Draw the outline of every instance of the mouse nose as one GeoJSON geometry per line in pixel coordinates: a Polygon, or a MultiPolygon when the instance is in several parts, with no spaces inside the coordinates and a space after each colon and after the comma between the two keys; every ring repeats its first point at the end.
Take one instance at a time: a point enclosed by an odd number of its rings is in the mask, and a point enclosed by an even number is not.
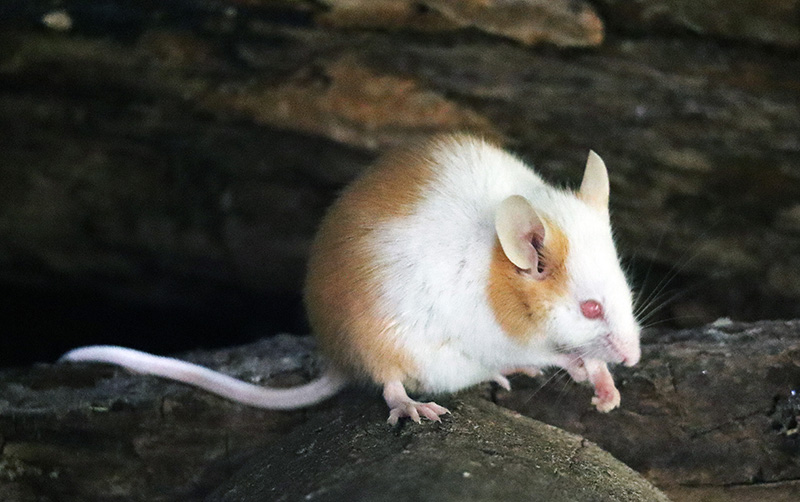
{"type": "Polygon", "coordinates": [[[626,366],[630,367],[636,365],[639,361],[641,357],[641,345],[637,342],[631,346],[627,347],[623,357],[622,363],[626,366]]]}
{"type": "Polygon", "coordinates": [[[602,305],[598,301],[594,300],[587,300],[582,302],[581,302],[580,306],[583,316],[589,319],[599,319],[603,317],[604,313],[602,305]]]}

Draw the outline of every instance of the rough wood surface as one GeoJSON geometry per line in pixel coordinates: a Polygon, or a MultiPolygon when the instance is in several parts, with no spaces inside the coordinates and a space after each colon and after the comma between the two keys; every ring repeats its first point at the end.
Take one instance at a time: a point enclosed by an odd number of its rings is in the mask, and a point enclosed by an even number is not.
{"type": "MultiPolygon", "coordinates": [[[[111,500],[114,496],[129,500],[198,500],[224,483],[254,496],[274,488],[264,476],[248,486],[241,476],[226,482],[238,469],[256,469],[274,447],[295,456],[304,440],[309,448],[326,441],[324,427],[313,426],[285,441],[286,432],[310,418],[325,421],[344,419],[354,441],[372,440],[370,455],[389,455],[398,438],[384,425],[386,410],[377,391],[356,389],[306,412],[280,413],[249,409],[180,385],[101,366],[40,365],[30,369],[0,373],[0,498],[9,502],[36,500],[111,500]]],[[[795,500],[800,493],[800,441],[798,437],[800,374],[800,321],[747,324],[718,323],[701,329],[647,335],[638,367],[613,369],[622,397],[622,409],[600,415],[590,404],[591,389],[569,382],[566,378],[512,379],[513,392],[477,390],[500,404],[593,441],[651,481],[675,501],[795,500]]],[[[284,336],[229,350],[190,354],[191,359],[240,377],[273,385],[298,383],[315,372],[310,339],[284,336]]],[[[440,437],[430,424],[406,425],[399,440],[421,445],[419,437],[440,437]]],[[[482,408],[475,426],[486,427],[509,420],[510,416],[482,408]]],[[[458,406],[446,420],[444,430],[466,434],[458,406]]],[[[535,447],[526,438],[510,432],[504,440],[522,450],[535,447]]],[[[442,451],[437,460],[446,471],[457,454],[442,451]]],[[[363,476],[383,465],[357,466],[363,476]]],[[[314,476],[298,483],[308,489],[314,476]]]]}
{"type": "MultiPolygon", "coordinates": [[[[248,454],[268,447],[303,419],[307,412],[279,413],[242,407],[183,386],[148,377],[137,376],[106,366],[40,365],[30,369],[4,372],[0,378],[0,499],[5,502],[54,501],[178,501],[197,500],[229,476],[248,454]]],[[[309,350],[313,345],[309,339],[280,336],[263,342],[230,350],[189,355],[190,359],[255,382],[268,381],[273,385],[302,383],[305,368],[311,369],[309,350]]]]}
{"type": "Polygon", "coordinates": [[[561,375],[545,385],[522,378],[513,384],[514,392],[497,394],[499,403],[524,414],[579,434],[595,442],[644,475],[677,501],[707,501],[796,500],[800,493],[800,341],[800,321],[743,324],[721,321],[702,329],[677,332],[651,333],[644,341],[642,362],[635,368],[618,368],[613,371],[623,397],[620,409],[606,416],[590,412],[585,403],[591,395],[590,389],[581,389],[561,375]]]}
{"type": "Polygon", "coordinates": [[[666,497],[632,470],[584,439],[503,409],[474,396],[452,399],[446,403],[453,413],[440,424],[409,425],[393,434],[384,422],[385,412],[382,405],[368,404],[362,399],[354,399],[357,408],[334,410],[312,420],[295,431],[273,450],[256,456],[208,498],[207,502],[289,501],[307,499],[331,502],[346,500],[370,502],[391,502],[399,500],[455,502],[466,501],[477,502],[546,500],[554,502],[571,502],[577,500],[633,502],[648,501],[667,501],[666,497]]]}
{"type": "Polygon", "coordinates": [[[608,25],[626,32],[647,35],[670,33],[692,33],[703,36],[797,48],[800,42],[800,0],[640,0],[636,1],[620,0],[597,0],[598,7],[605,13],[608,25]]]}
{"type": "MultiPolygon", "coordinates": [[[[0,498],[5,502],[50,501],[81,501],[300,500],[313,493],[316,500],[342,500],[343,494],[351,494],[349,500],[394,500],[411,497],[415,500],[529,500],[532,496],[567,502],[583,492],[592,500],[638,501],[667,499],[631,469],[582,438],[496,407],[476,392],[445,400],[454,413],[441,424],[411,424],[394,430],[385,423],[387,412],[378,392],[351,389],[330,402],[306,412],[282,413],[245,408],[183,386],[104,367],[61,365],[0,374],[0,498]],[[287,433],[288,429],[310,418],[309,422],[287,433]]],[[[191,359],[256,382],[270,377],[269,383],[297,384],[309,362],[310,339],[284,336],[236,349],[190,355],[191,359]]]]}

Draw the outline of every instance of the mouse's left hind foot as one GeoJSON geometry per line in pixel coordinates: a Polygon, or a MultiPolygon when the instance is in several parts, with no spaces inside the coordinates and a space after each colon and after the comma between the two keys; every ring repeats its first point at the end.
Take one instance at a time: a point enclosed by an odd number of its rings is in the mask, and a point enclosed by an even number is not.
{"type": "Polygon", "coordinates": [[[417,423],[421,423],[421,416],[433,421],[441,422],[440,416],[451,412],[447,409],[433,402],[423,403],[415,401],[408,396],[403,385],[400,381],[393,381],[388,383],[384,387],[383,396],[390,409],[390,414],[387,422],[391,425],[397,424],[400,418],[407,417],[417,423]]]}

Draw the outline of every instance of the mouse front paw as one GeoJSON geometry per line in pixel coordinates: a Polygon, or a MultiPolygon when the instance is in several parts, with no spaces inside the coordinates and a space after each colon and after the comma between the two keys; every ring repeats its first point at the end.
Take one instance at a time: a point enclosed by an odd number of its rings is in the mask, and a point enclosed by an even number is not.
{"type": "Polygon", "coordinates": [[[596,406],[597,410],[601,412],[606,413],[616,408],[620,405],[621,398],[620,394],[608,369],[606,363],[596,360],[588,360],[584,362],[588,373],[589,379],[594,387],[595,395],[592,400],[592,404],[596,406]]]}
{"type": "Polygon", "coordinates": [[[596,395],[592,399],[592,404],[595,405],[597,410],[603,413],[606,413],[618,407],[621,401],[621,397],[617,388],[613,386],[609,388],[596,388],[595,391],[596,395]]]}

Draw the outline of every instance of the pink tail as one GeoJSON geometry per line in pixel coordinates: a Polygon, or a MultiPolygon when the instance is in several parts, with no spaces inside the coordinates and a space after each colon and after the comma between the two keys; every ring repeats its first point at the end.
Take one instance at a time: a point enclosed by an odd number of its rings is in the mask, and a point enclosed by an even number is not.
{"type": "Polygon", "coordinates": [[[346,383],[345,379],[330,369],[316,380],[304,385],[283,389],[272,389],[251,384],[201,366],[177,359],[159,356],[127,348],[115,346],[88,346],[75,349],[62,356],[60,361],[109,363],[120,366],[137,373],[148,374],[182,382],[203,389],[227,399],[254,407],[279,410],[297,409],[313,405],[335,395],[346,383]]]}

